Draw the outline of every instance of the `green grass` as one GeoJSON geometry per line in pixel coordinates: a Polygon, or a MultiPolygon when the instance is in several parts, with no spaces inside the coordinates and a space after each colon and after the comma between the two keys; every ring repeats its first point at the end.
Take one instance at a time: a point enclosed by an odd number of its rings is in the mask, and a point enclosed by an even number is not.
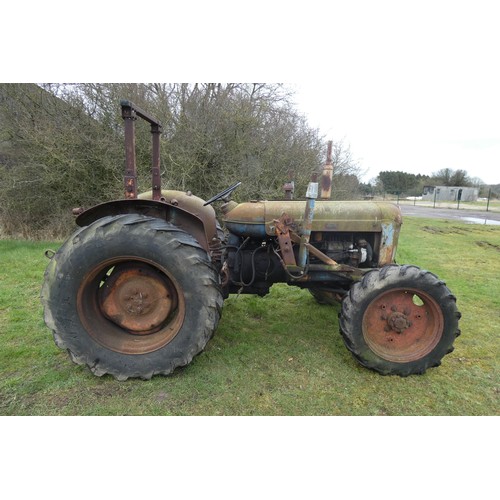
{"type": "Polygon", "coordinates": [[[338,306],[318,306],[308,292],[283,285],[274,286],[267,297],[232,296],[225,302],[223,316],[216,334],[205,350],[189,365],[169,377],[155,377],[150,381],[129,380],[121,383],[108,376],[97,378],[87,369],[73,364],[65,353],[57,348],[43,321],[39,293],[46,264],[45,249],[58,247],[57,243],[0,241],[0,415],[498,415],[500,385],[498,364],[500,323],[500,227],[471,225],[443,220],[428,220],[407,217],[403,226],[397,258],[399,263],[412,263],[432,271],[443,279],[457,297],[460,311],[462,335],[457,339],[454,352],[445,357],[441,366],[430,370],[424,375],[405,378],[379,375],[358,365],[344,346],[338,330],[338,306]]]}

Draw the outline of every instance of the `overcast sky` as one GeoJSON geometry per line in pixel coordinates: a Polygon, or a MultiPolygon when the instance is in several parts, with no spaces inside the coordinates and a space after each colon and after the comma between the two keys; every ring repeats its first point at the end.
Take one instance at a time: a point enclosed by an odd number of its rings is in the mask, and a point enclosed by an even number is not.
{"type": "Polygon", "coordinates": [[[324,65],[320,64],[314,81],[306,78],[296,86],[298,108],[307,116],[309,123],[334,141],[344,140],[365,173],[363,180],[367,182],[384,170],[398,170],[414,173],[430,174],[444,168],[467,170],[470,177],[478,177],[488,184],[500,184],[500,5],[493,2],[438,2],[415,2],[415,8],[398,8],[394,2],[374,2],[370,8],[365,5],[362,18],[353,4],[336,9],[337,15],[348,22],[333,23],[331,48],[325,52],[324,65]]]}

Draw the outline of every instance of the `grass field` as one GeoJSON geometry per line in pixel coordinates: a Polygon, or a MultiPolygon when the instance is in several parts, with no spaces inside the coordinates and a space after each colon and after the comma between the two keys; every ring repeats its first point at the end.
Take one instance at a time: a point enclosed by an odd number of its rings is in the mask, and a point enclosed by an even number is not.
{"type": "Polygon", "coordinates": [[[225,302],[222,320],[214,337],[205,350],[189,365],[169,377],[155,377],[150,381],[129,380],[121,383],[108,376],[97,378],[87,369],[73,364],[65,353],[55,346],[51,333],[44,325],[39,297],[46,261],[44,250],[57,248],[57,243],[0,240],[0,415],[498,415],[500,386],[499,367],[500,301],[500,227],[457,223],[453,221],[405,218],[397,258],[398,263],[411,263],[430,270],[444,280],[458,299],[462,334],[455,343],[455,351],[444,358],[441,367],[431,369],[424,375],[405,378],[381,376],[358,365],[344,346],[338,330],[338,306],[318,306],[308,292],[283,285],[275,286],[267,297],[232,296],[225,302]]]}

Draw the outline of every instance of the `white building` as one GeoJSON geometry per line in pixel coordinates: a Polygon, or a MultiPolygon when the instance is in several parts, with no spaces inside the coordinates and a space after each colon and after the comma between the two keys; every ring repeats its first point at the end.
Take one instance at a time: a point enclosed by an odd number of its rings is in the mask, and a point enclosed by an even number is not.
{"type": "Polygon", "coordinates": [[[477,201],[479,192],[479,188],[450,186],[424,186],[422,197],[423,200],[434,201],[477,201]]]}

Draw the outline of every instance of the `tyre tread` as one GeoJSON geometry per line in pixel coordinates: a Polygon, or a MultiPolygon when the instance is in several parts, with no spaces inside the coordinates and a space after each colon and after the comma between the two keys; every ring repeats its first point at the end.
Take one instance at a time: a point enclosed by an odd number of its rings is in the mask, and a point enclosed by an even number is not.
{"type": "Polygon", "coordinates": [[[87,366],[98,377],[108,374],[121,381],[133,377],[148,379],[157,374],[168,375],[178,367],[189,364],[195,356],[201,352],[215,332],[222,312],[223,301],[217,273],[204,249],[192,236],[179,228],[161,219],[135,214],[123,214],[115,216],[106,216],[83,228],[78,229],[61,247],[51,260],[45,272],[41,295],[45,322],[52,333],[56,346],[68,352],[70,358],[75,364],[87,366]],[[200,304],[200,328],[196,333],[195,338],[184,351],[173,351],[162,367],[148,366],[148,360],[144,358],[144,367],[132,368],[125,361],[123,369],[118,369],[97,355],[97,349],[82,353],[75,352],[70,346],[72,334],[63,332],[56,318],[65,309],[66,303],[57,295],[60,288],[59,280],[68,278],[60,272],[62,262],[69,267],[83,265],[81,258],[74,258],[74,253],[79,247],[108,244],[113,238],[124,231],[128,234],[132,227],[135,235],[140,234],[143,238],[156,240],[164,252],[179,252],[186,255],[182,257],[187,263],[186,268],[195,271],[198,283],[204,292],[197,294],[200,304]]]}
{"type": "Polygon", "coordinates": [[[436,275],[413,265],[399,265],[391,264],[378,269],[374,269],[365,274],[361,281],[354,283],[342,303],[339,315],[339,330],[346,347],[361,365],[376,371],[384,375],[396,374],[404,377],[413,374],[424,374],[428,367],[438,366],[441,362],[441,358],[453,349],[449,350],[453,341],[460,333],[458,322],[461,316],[460,312],[456,309],[456,298],[436,275]],[[401,279],[406,283],[418,283],[419,288],[434,289],[433,297],[441,306],[446,313],[450,331],[446,337],[446,341],[450,343],[445,349],[444,354],[432,352],[421,360],[410,363],[393,363],[382,359],[369,350],[363,339],[356,322],[356,318],[362,317],[364,310],[363,306],[371,295],[386,286],[395,286],[401,279]]]}

